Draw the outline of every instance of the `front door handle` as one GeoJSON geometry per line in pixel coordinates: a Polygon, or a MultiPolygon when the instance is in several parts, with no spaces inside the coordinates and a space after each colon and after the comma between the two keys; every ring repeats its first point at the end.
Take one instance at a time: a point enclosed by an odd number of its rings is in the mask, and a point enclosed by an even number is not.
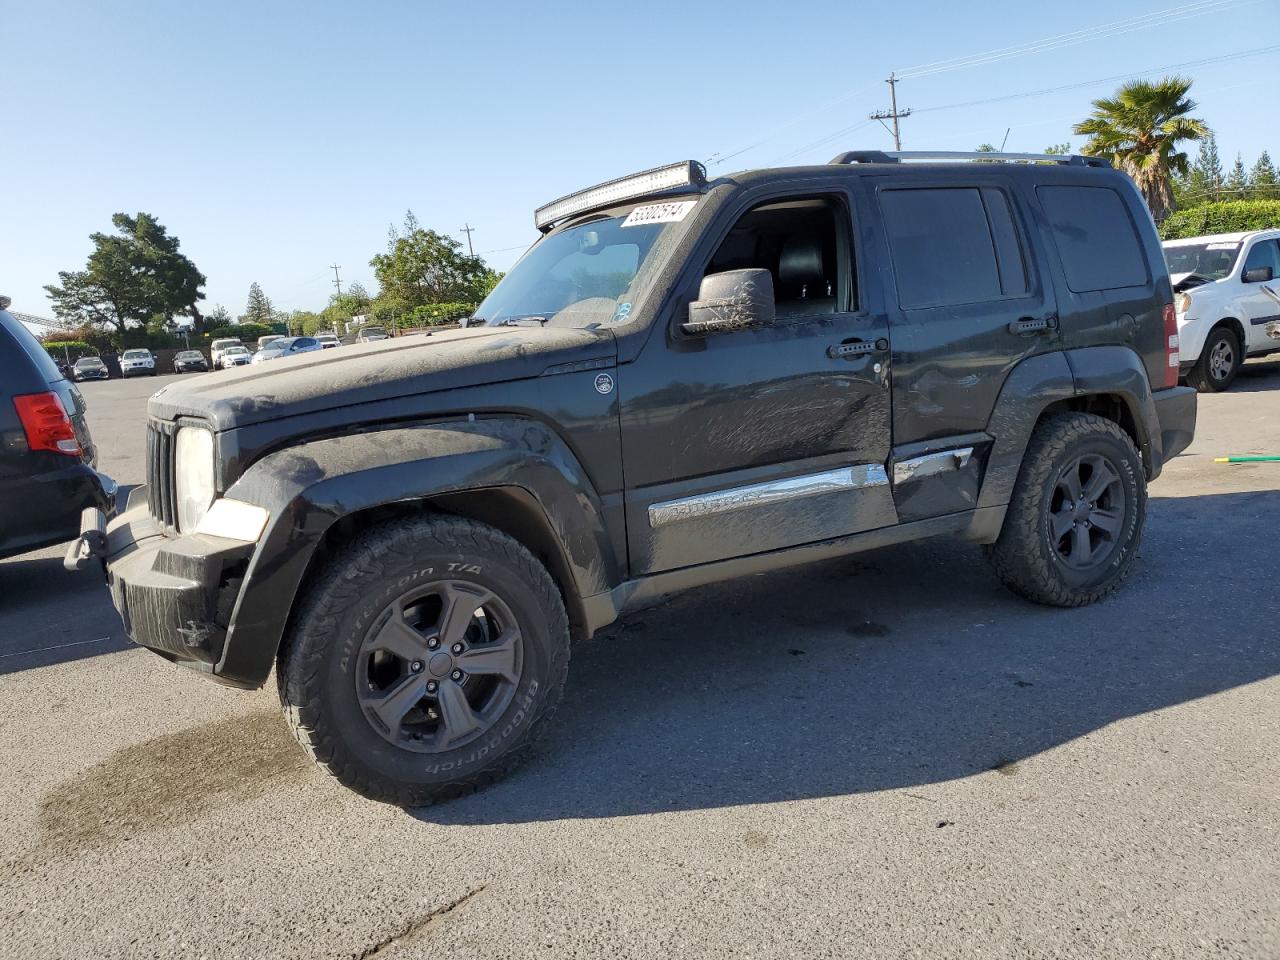
{"type": "Polygon", "coordinates": [[[828,356],[834,359],[851,359],[861,356],[886,352],[888,348],[888,341],[884,338],[880,338],[874,341],[858,341],[836,344],[829,347],[827,351],[828,356]]]}
{"type": "Polygon", "coordinates": [[[1059,323],[1056,315],[1044,318],[1037,318],[1025,317],[1009,323],[1008,328],[1009,332],[1020,335],[1031,334],[1045,334],[1055,331],[1059,323]]]}

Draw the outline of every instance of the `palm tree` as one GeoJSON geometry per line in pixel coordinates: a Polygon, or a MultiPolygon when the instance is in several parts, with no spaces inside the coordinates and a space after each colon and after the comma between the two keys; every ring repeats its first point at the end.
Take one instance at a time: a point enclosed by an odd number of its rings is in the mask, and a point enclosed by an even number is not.
{"type": "Polygon", "coordinates": [[[1172,174],[1186,174],[1189,157],[1178,149],[1179,142],[1200,140],[1210,133],[1204,121],[1187,116],[1198,106],[1186,96],[1193,81],[1173,75],[1156,82],[1138,80],[1122,85],[1114,96],[1093,101],[1094,112],[1089,118],[1075,125],[1073,133],[1091,137],[1081,150],[1087,154],[1106,158],[1133,178],[1158,223],[1174,209],[1172,174]]]}

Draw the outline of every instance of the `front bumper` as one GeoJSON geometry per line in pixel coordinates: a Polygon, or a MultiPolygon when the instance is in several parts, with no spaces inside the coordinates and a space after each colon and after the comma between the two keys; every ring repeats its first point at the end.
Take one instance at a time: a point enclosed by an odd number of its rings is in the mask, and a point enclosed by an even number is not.
{"type": "Polygon", "coordinates": [[[131,492],[128,508],[106,527],[105,568],[112,599],[131,641],[172,661],[191,666],[211,674],[220,657],[234,606],[255,544],[200,534],[167,536],[147,508],[146,487],[140,487],[131,492]]]}
{"type": "Polygon", "coordinates": [[[1197,413],[1197,393],[1194,388],[1182,386],[1152,392],[1161,432],[1162,449],[1161,462],[1167,463],[1188,447],[1194,438],[1197,413]]]}

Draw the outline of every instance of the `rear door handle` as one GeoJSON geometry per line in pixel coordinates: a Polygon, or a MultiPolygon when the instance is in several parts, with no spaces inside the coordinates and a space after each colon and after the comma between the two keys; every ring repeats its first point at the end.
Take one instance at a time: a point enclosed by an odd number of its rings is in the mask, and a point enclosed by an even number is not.
{"type": "Polygon", "coordinates": [[[850,359],[861,356],[886,352],[888,348],[888,341],[884,338],[880,338],[874,341],[859,341],[836,344],[829,347],[827,351],[828,356],[834,359],[850,359]]]}
{"type": "Polygon", "coordinates": [[[1021,335],[1030,334],[1043,334],[1057,330],[1058,321],[1056,315],[1045,318],[1037,318],[1025,317],[1008,323],[1008,330],[1012,333],[1021,335]]]}

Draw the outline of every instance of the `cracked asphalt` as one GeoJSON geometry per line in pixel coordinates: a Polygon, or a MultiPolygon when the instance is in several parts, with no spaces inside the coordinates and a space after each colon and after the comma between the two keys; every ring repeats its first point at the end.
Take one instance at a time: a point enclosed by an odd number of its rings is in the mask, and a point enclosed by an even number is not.
{"type": "MultiPolygon", "coordinates": [[[[0,947],[4,958],[679,957],[1244,957],[1280,957],[1280,464],[1216,465],[1214,455],[1280,452],[1280,362],[1250,362],[1230,394],[1202,397],[1197,442],[1155,482],[1141,560],[1121,593],[1088,609],[1036,608],[1009,595],[990,577],[977,547],[944,541],[902,546],[682,594],[635,615],[575,649],[565,703],[535,755],[509,780],[464,800],[412,813],[360,799],[314,769],[289,737],[272,688],[248,694],[221,688],[127,644],[100,580],[62,571],[58,549],[0,562],[0,947]]],[[[103,468],[124,484],[143,482],[142,411],[159,379],[85,385],[103,468]]]]}

